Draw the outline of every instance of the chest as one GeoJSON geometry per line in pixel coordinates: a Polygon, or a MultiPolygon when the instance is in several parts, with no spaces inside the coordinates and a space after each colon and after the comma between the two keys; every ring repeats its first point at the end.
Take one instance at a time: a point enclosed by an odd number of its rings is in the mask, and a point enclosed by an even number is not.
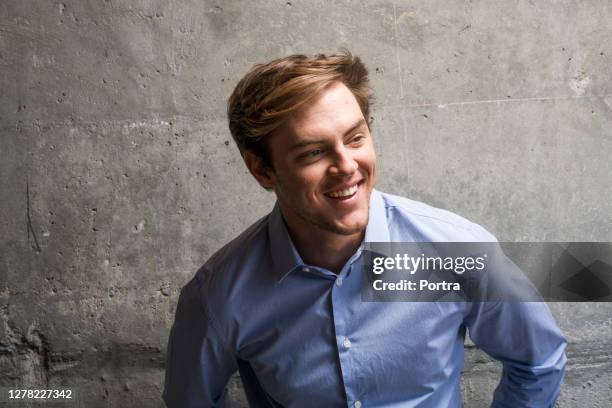
{"type": "Polygon", "coordinates": [[[249,362],[262,388],[273,398],[284,406],[346,406],[347,402],[359,399],[372,401],[382,397],[398,401],[429,392],[459,374],[463,361],[463,329],[460,309],[432,303],[383,302],[362,302],[358,283],[347,279],[341,286],[329,279],[302,279],[284,287],[283,291],[262,300],[262,306],[248,315],[250,322],[241,323],[238,348],[241,359],[249,362]]]}

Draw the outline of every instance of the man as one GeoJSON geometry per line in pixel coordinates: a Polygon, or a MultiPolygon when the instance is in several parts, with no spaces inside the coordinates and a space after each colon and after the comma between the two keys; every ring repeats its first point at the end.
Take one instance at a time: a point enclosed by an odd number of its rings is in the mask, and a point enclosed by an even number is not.
{"type": "Polygon", "coordinates": [[[229,127],[247,166],[260,185],[276,194],[278,200],[272,212],[213,255],[181,292],[169,343],[164,398],[169,407],[204,407],[229,405],[226,386],[231,374],[239,370],[251,406],[322,407],[460,407],[460,381],[466,328],[474,343],[504,364],[502,379],[494,394],[494,407],[552,407],[560,388],[565,362],[565,342],[545,303],[463,302],[361,302],[362,269],[362,242],[442,241],[491,241],[495,239],[479,226],[449,212],[375,190],[376,160],[368,118],[370,98],[366,68],[357,57],[347,54],[307,56],[294,55],[254,67],[236,86],[228,105],[229,127]]]}

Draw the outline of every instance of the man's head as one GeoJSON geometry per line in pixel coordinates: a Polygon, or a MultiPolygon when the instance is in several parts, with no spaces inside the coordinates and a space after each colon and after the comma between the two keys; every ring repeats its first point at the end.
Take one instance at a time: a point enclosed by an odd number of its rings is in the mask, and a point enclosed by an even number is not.
{"type": "Polygon", "coordinates": [[[292,228],[319,228],[336,234],[349,235],[361,232],[367,223],[369,197],[375,180],[375,156],[368,123],[370,102],[372,98],[365,67],[357,57],[344,53],[330,56],[320,55],[310,57],[295,55],[256,66],[239,82],[228,103],[228,111],[230,130],[250,171],[264,188],[275,190],[286,221],[292,228]]]}

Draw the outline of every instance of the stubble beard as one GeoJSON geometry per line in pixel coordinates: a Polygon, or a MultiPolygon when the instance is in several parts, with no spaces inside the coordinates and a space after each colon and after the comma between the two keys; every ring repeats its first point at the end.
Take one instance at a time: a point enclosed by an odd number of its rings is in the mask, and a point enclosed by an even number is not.
{"type": "Polygon", "coordinates": [[[369,202],[367,205],[365,222],[361,225],[356,226],[352,228],[338,226],[331,221],[326,220],[324,217],[309,213],[302,208],[287,201],[285,201],[289,209],[306,224],[314,226],[326,232],[346,236],[350,236],[362,232],[366,229],[369,219],[369,202]]]}
{"type": "Polygon", "coordinates": [[[294,204],[291,200],[287,200],[282,193],[280,195],[278,190],[282,191],[282,189],[274,189],[278,199],[282,197],[287,207],[291,211],[306,224],[315,226],[323,231],[339,235],[350,236],[365,231],[369,220],[369,206],[370,196],[367,197],[366,219],[362,226],[360,225],[353,228],[344,228],[326,220],[322,217],[315,214],[311,214],[299,206],[294,204]]]}
{"type": "Polygon", "coordinates": [[[336,225],[323,219],[319,219],[315,217],[307,215],[305,212],[298,211],[294,212],[305,222],[309,224],[313,225],[327,232],[333,233],[339,235],[350,236],[364,231],[367,225],[369,217],[369,213],[367,217],[366,215],[366,220],[363,226],[359,226],[351,228],[343,228],[336,225]]]}

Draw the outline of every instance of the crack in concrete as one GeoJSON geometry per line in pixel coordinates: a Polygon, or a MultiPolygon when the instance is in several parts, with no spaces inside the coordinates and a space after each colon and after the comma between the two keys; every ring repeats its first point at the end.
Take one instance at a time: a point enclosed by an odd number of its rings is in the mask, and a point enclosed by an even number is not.
{"type": "Polygon", "coordinates": [[[393,11],[394,25],[393,23],[395,39],[396,59],[397,64],[398,68],[398,74],[400,89],[400,99],[404,99],[404,94],[402,74],[400,55],[400,51],[399,40],[397,25],[397,15],[396,6],[397,5],[393,4],[393,11]]]}
{"type": "Polygon", "coordinates": [[[26,205],[27,227],[27,241],[29,245],[30,239],[30,231],[34,240],[37,252],[41,252],[41,248],[39,244],[32,224],[31,213],[30,197],[29,186],[29,182],[30,181],[26,180],[26,205]]]}
{"type": "Polygon", "coordinates": [[[608,98],[612,95],[582,95],[578,96],[570,96],[548,97],[534,97],[514,98],[482,100],[433,103],[409,104],[400,104],[386,105],[382,106],[383,109],[394,108],[414,108],[433,107],[444,108],[450,106],[459,106],[470,105],[487,104],[510,103],[522,102],[545,101],[572,100],[581,99],[603,99],[608,98]]]}
{"type": "MultiPolygon", "coordinates": [[[[72,120],[62,121],[53,121],[43,122],[39,120],[33,123],[26,123],[19,121],[13,125],[0,127],[0,131],[7,131],[24,128],[35,128],[40,130],[46,127],[73,127],[71,128],[82,127],[127,126],[132,129],[135,128],[161,126],[170,128],[174,126],[175,122],[183,120],[191,123],[205,123],[209,125],[213,122],[220,122],[225,123],[226,117],[220,115],[217,119],[210,117],[194,117],[181,115],[177,115],[169,119],[125,119],[90,121],[76,121],[72,120]]],[[[583,95],[530,97],[495,99],[485,99],[469,101],[437,102],[433,102],[413,104],[394,104],[380,105],[378,109],[411,108],[428,108],[433,107],[442,108],[453,106],[528,102],[537,102],[575,100],[585,99],[590,100],[607,99],[612,98],[612,94],[594,94],[592,95],[583,95]]]]}

